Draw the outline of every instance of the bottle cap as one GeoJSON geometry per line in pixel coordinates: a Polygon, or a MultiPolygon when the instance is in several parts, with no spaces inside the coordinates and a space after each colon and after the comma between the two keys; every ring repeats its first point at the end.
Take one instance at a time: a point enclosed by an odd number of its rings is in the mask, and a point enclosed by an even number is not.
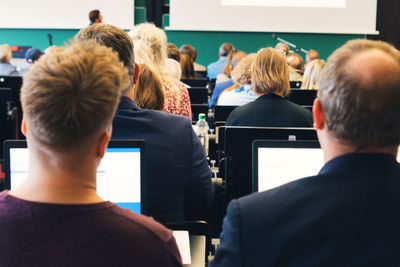
{"type": "Polygon", "coordinates": [[[200,113],[198,116],[198,118],[199,120],[207,118],[205,117],[207,116],[203,113],[200,113]]]}

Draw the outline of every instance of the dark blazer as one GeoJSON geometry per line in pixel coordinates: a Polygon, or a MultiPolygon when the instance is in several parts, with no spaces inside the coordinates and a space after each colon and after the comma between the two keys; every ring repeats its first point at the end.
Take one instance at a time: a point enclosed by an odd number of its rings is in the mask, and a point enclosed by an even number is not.
{"type": "Polygon", "coordinates": [[[336,158],[325,164],[317,176],[301,179],[273,189],[234,200],[229,204],[227,215],[224,220],[220,246],[219,246],[212,266],[364,266],[400,266],[399,242],[400,238],[400,166],[395,160],[393,156],[381,154],[349,154],[336,158]]]}
{"type": "Polygon", "coordinates": [[[126,97],[122,97],[113,122],[113,130],[112,139],[144,139],[146,150],[147,184],[147,200],[148,215],[161,222],[175,222],[185,220],[184,205],[191,213],[189,218],[203,219],[212,204],[214,193],[214,188],[211,182],[211,176],[204,150],[198,138],[193,131],[190,120],[184,117],[163,112],[139,108],[132,100],[126,97]]]}
{"type": "Polygon", "coordinates": [[[270,127],[312,127],[313,121],[312,115],[310,111],[279,96],[275,94],[264,94],[256,99],[256,100],[242,106],[237,107],[229,116],[226,123],[227,126],[247,126],[270,127]]]}

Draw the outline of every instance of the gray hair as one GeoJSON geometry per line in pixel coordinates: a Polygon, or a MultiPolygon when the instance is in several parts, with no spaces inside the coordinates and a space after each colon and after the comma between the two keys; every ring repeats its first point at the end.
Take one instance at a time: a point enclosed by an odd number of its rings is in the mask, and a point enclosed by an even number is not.
{"type": "Polygon", "coordinates": [[[165,67],[167,56],[167,37],[165,33],[162,29],[158,28],[152,23],[143,23],[134,27],[134,29],[130,31],[129,35],[130,35],[133,41],[134,45],[135,56],[137,63],[139,63],[147,65],[159,75],[166,76],[165,67]]]}

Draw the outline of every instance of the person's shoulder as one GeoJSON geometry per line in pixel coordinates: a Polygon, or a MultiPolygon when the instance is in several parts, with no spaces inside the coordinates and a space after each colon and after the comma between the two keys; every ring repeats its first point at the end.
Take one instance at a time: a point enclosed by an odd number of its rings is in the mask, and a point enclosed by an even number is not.
{"type": "Polygon", "coordinates": [[[119,225],[120,229],[128,235],[131,233],[135,235],[140,232],[144,238],[153,238],[159,241],[164,242],[169,242],[172,238],[172,232],[159,223],[154,220],[153,218],[131,212],[130,210],[122,208],[114,204],[113,204],[108,208],[108,212],[115,216],[119,220],[115,220],[119,225]],[[129,232],[130,229],[134,230],[133,232],[129,232]]]}

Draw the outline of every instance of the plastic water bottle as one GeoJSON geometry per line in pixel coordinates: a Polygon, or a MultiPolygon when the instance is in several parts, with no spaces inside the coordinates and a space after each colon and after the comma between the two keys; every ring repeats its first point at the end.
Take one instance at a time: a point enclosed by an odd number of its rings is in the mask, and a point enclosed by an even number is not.
{"type": "Polygon", "coordinates": [[[196,126],[197,130],[196,133],[199,138],[200,141],[204,148],[207,155],[208,155],[208,133],[209,127],[207,121],[205,120],[206,116],[204,113],[200,113],[198,117],[198,122],[197,120],[196,126]]]}

